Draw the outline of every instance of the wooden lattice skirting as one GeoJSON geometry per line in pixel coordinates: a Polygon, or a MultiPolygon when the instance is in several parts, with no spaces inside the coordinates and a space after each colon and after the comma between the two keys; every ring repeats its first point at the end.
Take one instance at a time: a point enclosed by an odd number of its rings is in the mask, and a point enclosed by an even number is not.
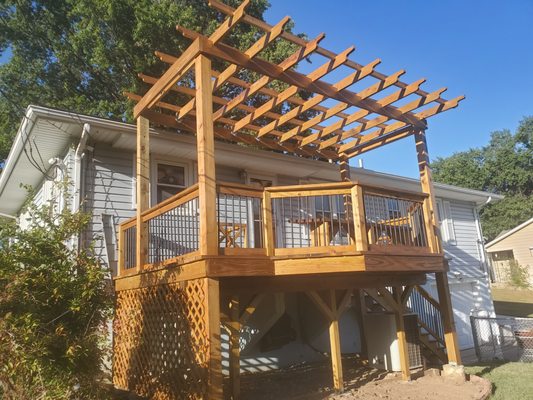
{"type": "Polygon", "coordinates": [[[114,328],[113,380],[116,387],[131,391],[143,397],[166,400],[175,399],[207,399],[209,386],[212,380],[212,363],[213,345],[218,346],[210,331],[209,308],[211,299],[212,310],[218,311],[218,282],[213,282],[206,278],[201,278],[182,282],[160,285],[117,292],[116,309],[114,328]]]}

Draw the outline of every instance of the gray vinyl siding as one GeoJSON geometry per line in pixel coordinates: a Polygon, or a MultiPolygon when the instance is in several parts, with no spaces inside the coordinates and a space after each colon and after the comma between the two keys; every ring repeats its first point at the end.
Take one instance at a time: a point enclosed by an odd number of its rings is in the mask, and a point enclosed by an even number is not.
{"type": "Polygon", "coordinates": [[[242,176],[242,171],[237,168],[231,167],[230,166],[216,165],[216,175],[217,181],[236,183],[244,183],[243,174],[242,176]]]}
{"type": "Polygon", "coordinates": [[[87,153],[87,159],[85,165],[85,181],[83,210],[91,214],[91,222],[84,236],[85,245],[92,245],[96,256],[100,257],[103,262],[110,264],[112,269],[116,268],[116,242],[114,251],[105,245],[104,234],[108,234],[108,239],[118,235],[118,224],[134,216],[135,212],[133,205],[133,190],[134,186],[133,177],[133,153],[118,151],[104,145],[96,144],[92,153],[87,153]],[[103,222],[108,214],[108,219],[115,228],[115,232],[105,232],[103,222]]]}
{"type": "Polygon", "coordinates": [[[450,258],[450,271],[460,273],[465,276],[474,277],[483,274],[478,233],[477,227],[477,223],[474,212],[474,205],[464,202],[449,200],[451,207],[451,215],[453,222],[453,227],[455,234],[455,244],[444,243],[445,254],[450,258]]]}

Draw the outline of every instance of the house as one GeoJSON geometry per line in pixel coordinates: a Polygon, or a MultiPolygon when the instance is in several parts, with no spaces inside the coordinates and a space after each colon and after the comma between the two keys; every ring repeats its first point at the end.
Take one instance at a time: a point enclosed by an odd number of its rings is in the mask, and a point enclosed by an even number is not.
{"type": "Polygon", "coordinates": [[[343,390],[343,354],[360,353],[374,366],[401,372],[403,379],[410,378],[411,368],[430,363],[461,365],[460,347],[471,347],[470,314],[494,314],[476,209],[496,195],[432,182],[426,138],[427,118],[456,107],[463,98],[442,99],[443,89],[430,93],[421,89],[422,80],[408,84],[399,80],[404,71],[386,76],[375,69],[380,60],[362,66],[349,58],[352,48],[338,54],[320,47],[324,34],[309,42],[284,30],[287,18],[272,26],[245,13],[247,0],[236,9],[214,0],[208,3],[228,18],[208,37],[179,26],[178,31],[192,42],[179,57],[158,52],[159,59],[170,66],[160,78],[140,74],[149,87],[145,94],[127,94],[136,104],[133,111],[136,126],[71,113],[29,106],[0,180],[0,213],[18,215],[26,194],[20,182],[39,188],[33,200],[37,204],[52,199],[56,212],[65,207],[82,208],[93,215],[89,229],[77,240],[80,247],[94,242],[95,250],[112,269],[116,301],[114,325],[113,383],[118,387],[155,399],[186,398],[223,399],[223,373],[229,373],[231,397],[239,398],[240,372],[266,370],[329,356],[335,390],[343,390]],[[392,142],[413,136],[421,180],[411,179],[350,167],[348,159],[392,142]],[[258,31],[257,42],[244,51],[226,45],[223,39],[234,26],[243,22],[258,31]],[[278,65],[265,60],[259,54],[274,41],[286,41],[296,52],[278,65]],[[293,68],[300,60],[316,56],[324,62],[306,76],[293,68]],[[57,193],[57,182],[72,178],[71,197],[57,193]],[[332,85],[329,73],[338,69],[345,77],[332,85]],[[232,90],[222,91],[224,84],[232,85],[232,90]],[[305,99],[296,94],[306,91],[305,99]]]}
{"type": "MultiPolygon", "coordinates": [[[[36,106],[29,106],[0,179],[0,213],[19,217],[21,225],[27,222],[20,212],[28,193],[20,184],[27,184],[36,189],[33,201],[38,205],[52,199],[75,210],[79,207],[92,215],[91,225],[82,239],[85,244],[93,242],[96,253],[116,276],[118,265],[118,225],[135,216],[136,203],[135,186],[135,159],[136,129],[134,125],[36,106]],[[54,195],[54,183],[65,177],[70,181],[71,201],[65,202],[54,195]]],[[[450,265],[449,277],[450,289],[459,344],[462,350],[473,347],[469,315],[494,315],[488,282],[478,214],[478,209],[489,200],[496,201],[499,197],[489,193],[436,183],[435,191],[445,253],[450,265]]],[[[219,180],[239,184],[256,184],[264,186],[295,185],[338,181],[338,169],[336,165],[217,142],[217,174],[219,180]]],[[[151,130],[151,172],[150,205],[155,206],[174,190],[194,185],[197,168],[194,138],[183,135],[177,136],[161,130],[151,130]]],[[[258,371],[285,366],[296,360],[315,360],[318,354],[301,340],[264,354],[251,352],[242,357],[243,371],[258,371]]],[[[362,168],[351,167],[351,173],[360,183],[406,192],[418,192],[420,188],[419,180],[381,173],[362,168]]],[[[306,327],[312,336],[311,346],[327,352],[327,328],[319,320],[317,326],[306,327]]],[[[341,337],[346,332],[353,332],[357,321],[353,314],[346,313],[341,320],[341,337]]],[[[265,306],[269,301],[278,314],[286,308],[279,297],[272,296],[258,311],[270,309],[265,306]]],[[[343,351],[354,354],[361,351],[360,339],[355,338],[351,343],[343,343],[343,351]]],[[[435,281],[430,277],[423,287],[436,298],[437,292],[435,281]]],[[[255,318],[266,320],[274,318],[257,314],[255,318]]],[[[273,323],[265,321],[263,327],[273,323]]],[[[314,313],[308,307],[306,313],[314,313]]]]}
{"type": "Polygon", "coordinates": [[[497,237],[485,246],[487,252],[490,258],[490,262],[492,267],[492,276],[495,282],[502,283],[508,282],[510,270],[510,263],[514,260],[521,266],[525,268],[528,274],[529,283],[533,285],[533,218],[532,218],[510,230],[503,232],[497,237]]]}

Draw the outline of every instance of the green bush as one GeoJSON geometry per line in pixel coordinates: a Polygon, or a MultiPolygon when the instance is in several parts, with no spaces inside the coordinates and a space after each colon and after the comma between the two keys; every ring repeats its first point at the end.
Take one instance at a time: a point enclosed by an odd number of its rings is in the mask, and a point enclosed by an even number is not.
{"type": "Polygon", "coordinates": [[[529,288],[529,276],[527,268],[520,265],[517,261],[513,259],[514,260],[510,260],[509,267],[510,265],[509,272],[509,281],[511,285],[519,288],[529,288]]]}
{"type": "Polygon", "coordinates": [[[89,250],[77,250],[71,246],[72,241],[88,224],[89,216],[79,213],[73,214],[67,210],[55,215],[49,206],[39,208],[30,208],[29,212],[33,222],[28,229],[21,229],[18,223],[5,223],[0,226],[0,399],[83,399],[102,398],[99,382],[102,378],[102,361],[107,354],[105,325],[111,309],[111,292],[106,283],[106,272],[89,250]]]}

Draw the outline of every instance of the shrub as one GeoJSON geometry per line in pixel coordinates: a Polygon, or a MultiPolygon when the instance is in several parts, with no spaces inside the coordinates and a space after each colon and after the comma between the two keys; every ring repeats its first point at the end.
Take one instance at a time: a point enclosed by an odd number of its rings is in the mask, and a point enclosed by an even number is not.
{"type": "Polygon", "coordinates": [[[94,383],[102,377],[101,366],[106,351],[105,342],[105,322],[109,315],[111,307],[111,295],[105,279],[106,272],[88,249],[78,251],[69,244],[87,225],[89,217],[84,214],[65,211],[55,215],[49,206],[40,208],[30,208],[29,213],[33,221],[29,229],[21,229],[17,223],[3,223],[0,227],[0,399],[82,399],[101,398],[100,386],[94,383]]]}
{"type": "Polygon", "coordinates": [[[514,260],[510,260],[509,267],[509,281],[511,285],[519,288],[529,288],[529,276],[527,268],[520,265],[517,261],[513,259],[514,260]]]}

